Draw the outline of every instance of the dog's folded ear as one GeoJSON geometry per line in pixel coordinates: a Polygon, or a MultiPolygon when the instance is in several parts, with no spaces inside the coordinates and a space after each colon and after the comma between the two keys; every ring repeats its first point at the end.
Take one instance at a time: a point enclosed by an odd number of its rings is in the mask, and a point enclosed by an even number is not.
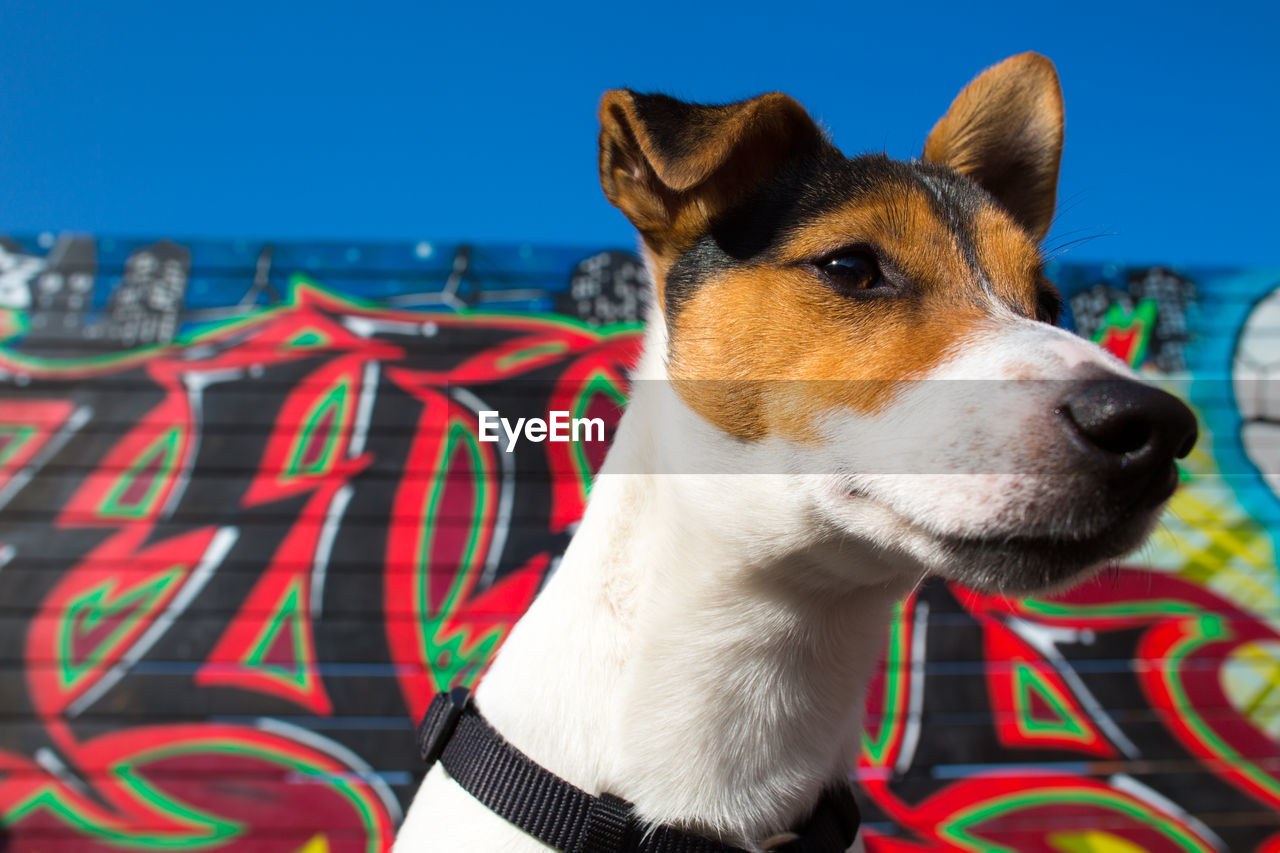
{"type": "Polygon", "coordinates": [[[1064,118],[1063,101],[1058,76],[1050,59],[1030,51],[1011,57],[985,70],[959,93],[945,116],[936,123],[925,144],[924,159],[946,165],[972,178],[1005,206],[1036,241],[1043,240],[1052,222],[1063,140],[1064,118]]]}
{"type": "Polygon", "coordinates": [[[757,186],[758,182],[789,157],[824,138],[814,121],[796,101],[782,93],[771,93],[728,105],[704,105],[684,102],[667,96],[613,89],[604,96],[600,110],[600,177],[606,197],[630,219],[653,249],[659,252],[688,242],[719,212],[757,186]]]}

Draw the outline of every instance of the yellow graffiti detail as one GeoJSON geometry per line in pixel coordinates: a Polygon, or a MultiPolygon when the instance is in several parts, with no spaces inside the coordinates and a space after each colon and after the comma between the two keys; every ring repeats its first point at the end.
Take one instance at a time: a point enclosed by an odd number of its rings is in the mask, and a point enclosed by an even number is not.
{"type": "MultiPolygon", "coordinates": [[[[1156,569],[1173,572],[1276,624],[1276,614],[1280,614],[1280,579],[1274,547],[1265,527],[1249,514],[1223,475],[1211,449],[1214,443],[1201,416],[1202,435],[1191,455],[1180,463],[1187,478],[1173,498],[1154,535],[1139,553],[1142,563],[1156,569]]],[[[1169,387],[1185,400],[1186,388],[1169,387]]]]}
{"type": "Polygon", "coordinates": [[[1280,737],[1280,641],[1258,641],[1244,644],[1233,651],[1222,668],[1220,676],[1224,692],[1234,707],[1253,724],[1273,737],[1280,737]]]}
{"type": "Polygon", "coordinates": [[[1048,836],[1048,845],[1062,853],[1147,853],[1143,848],[1129,841],[1107,832],[1094,830],[1080,832],[1053,833],[1048,836]]]}
{"type": "Polygon", "coordinates": [[[294,853],[330,853],[330,848],[327,838],[324,834],[316,834],[294,853]]]}

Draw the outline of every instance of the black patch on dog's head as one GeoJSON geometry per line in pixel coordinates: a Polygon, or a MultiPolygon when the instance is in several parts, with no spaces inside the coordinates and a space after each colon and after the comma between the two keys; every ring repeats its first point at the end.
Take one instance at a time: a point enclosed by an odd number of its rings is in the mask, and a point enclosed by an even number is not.
{"type": "Polygon", "coordinates": [[[847,158],[831,144],[786,162],[760,189],[713,220],[706,234],[679,258],[669,269],[663,289],[665,316],[673,324],[683,303],[694,293],[701,282],[718,273],[771,258],[783,246],[792,232],[850,203],[875,194],[891,203],[895,194],[921,188],[941,221],[947,223],[971,268],[981,272],[969,224],[981,205],[995,203],[978,185],[948,167],[930,163],[895,161],[880,153],[847,158]]]}
{"type": "Polygon", "coordinates": [[[911,164],[911,168],[926,191],[933,209],[941,221],[947,224],[970,268],[976,272],[982,273],[970,225],[981,207],[987,204],[996,204],[993,198],[973,181],[948,167],[924,161],[918,161],[911,164]]]}

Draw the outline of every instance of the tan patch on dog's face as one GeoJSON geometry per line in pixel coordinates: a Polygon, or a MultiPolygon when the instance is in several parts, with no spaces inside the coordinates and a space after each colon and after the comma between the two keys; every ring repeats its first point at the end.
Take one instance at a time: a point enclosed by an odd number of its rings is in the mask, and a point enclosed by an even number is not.
{"type": "Polygon", "coordinates": [[[839,207],[792,231],[770,256],[719,271],[700,282],[671,323],[668,372],[685,401],[705,419],[734,436],[752,440],[776,435],[802,441],[816,439],[812,426],[819,416],[834,409],[870,414],[887,406],[902,383],[925,377],[982,327],[991,323],[996,301],[1019,313],[1034,316],[1039,257],[1021,230],[997,210],[981,210],[966,225],[981,265],[993,281],[986,287],[982,269],[973,268],[955,232],[943,221],[924,186],[890,184],[839,207]],[[816,264],[851,247],[863,247],[878,258],[887,287],[849,295],[832,286],[816,264]]]}

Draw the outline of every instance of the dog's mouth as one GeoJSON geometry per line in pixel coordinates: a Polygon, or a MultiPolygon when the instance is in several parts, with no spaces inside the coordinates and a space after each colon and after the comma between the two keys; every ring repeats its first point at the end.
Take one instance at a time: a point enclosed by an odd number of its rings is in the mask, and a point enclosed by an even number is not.
{"type": "Polygon", "coordinates": [[[1176,480],[1164,498],[1152,505],[1109,513],[1104,521],[1079,526],[1077,531],[1061,530],[1046,534],[1025,534],[1014,531],[996,531],[974,535],[940,533],[896,510],[863,489],[847,489],[848,498],[867,502],[896,519],[908,532],[908,538],[923,547],[910,548],[924,561],[931,572],[983,592],[1029,594],[1066,586],[1140,546],[1154,527],[1164,502],[1176,487],[1176,480]]]}
{"type": "Polygon", "coordinates": [[[1082,537],[1033,536],[941,537],[937,541],[945,556],[947,570],[940,573],[981,591],[1027,594],[1064,586],[1092,570],[1098,569],[1141,545],[1154,525],[1156,517],[1150,513],[1141,513],[1135,516],[1118,519],[1097,533],[1082,537]]]}

